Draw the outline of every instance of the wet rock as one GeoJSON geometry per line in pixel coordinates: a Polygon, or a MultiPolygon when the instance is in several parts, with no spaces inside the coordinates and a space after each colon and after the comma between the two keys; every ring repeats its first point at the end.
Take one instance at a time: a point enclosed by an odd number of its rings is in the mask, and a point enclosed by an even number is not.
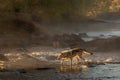
{"type": "Polygon", "coordinates": [[[44,68],[35,68],[35,70],[49,70],[54,69],[56,68],[50,67],[46,67],[44,68]]]}
{"type": "Polygon", "coordinates": [[[98,65],[105,65],[105,63],[101,63],[93,62],[89,62],[87,63],[88,67],[96,67],[98,65]]]}
{"type": "Polygon", "coordinates": [[[120,62],[106,62],[109,64],[120,64],[120,62]]]}
{"type": "Polygon", "coordinates": [[[18,72],[24,74],[22,73],[26,73],[28,72],[24,69],[19,69],[17,70],[18,72]]]}

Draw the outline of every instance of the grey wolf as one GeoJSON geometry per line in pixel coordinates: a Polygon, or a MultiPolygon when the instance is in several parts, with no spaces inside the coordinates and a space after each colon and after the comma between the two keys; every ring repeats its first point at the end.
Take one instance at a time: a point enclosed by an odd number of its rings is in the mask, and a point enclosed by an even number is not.
{"type": "Polygon", "coordinates": [[[85,49],[74,48],[72,49],[66,50],[58,52],[58,58],[59,60],[60,58],[62,65],[65,60],[70,60],[71,62],[71,66],[72,64],[73,57],[74,58],[78,59],[77,60],[76,64],[77,62],[78,64],[80,59],[84,61],[82,62],[85,62],[85,60],[82,55],[84,54],[93,55],[93,53],[92,52],[85,49]]]}

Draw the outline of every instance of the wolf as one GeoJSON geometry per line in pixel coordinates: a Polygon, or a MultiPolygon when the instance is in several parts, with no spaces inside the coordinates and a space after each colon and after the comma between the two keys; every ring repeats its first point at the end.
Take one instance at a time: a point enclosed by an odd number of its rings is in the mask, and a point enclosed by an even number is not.
{"type": "Polygon", "coordinates": [[[85,60],[82,55],[84,54],[93,55],[93,53],[92,52],[85,49],[74,48],[72,49],[66,50],[58,52],[58,58],[56,58],[61,60],[61,64],[63,65],[63,62],[66,60],[70,60],[71,62],[71,66],[72,64],[73,57],[74,58],[78,59],[77,60],[76,64],[78,64],[80,59],[83,61],[84,64],[85,60]]]}

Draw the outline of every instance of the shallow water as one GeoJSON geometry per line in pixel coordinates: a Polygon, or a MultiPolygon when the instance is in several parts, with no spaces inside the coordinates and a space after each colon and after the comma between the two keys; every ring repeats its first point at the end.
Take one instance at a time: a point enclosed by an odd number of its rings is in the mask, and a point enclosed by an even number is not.
{"type": "Polygon", "coordinates": [[[106,63],[105,65],[98,65],[95,67],[89,67],[85,69],[81,69],[78,73],[78,70],[77,73],[74,69],[74,71],[61,73],[66,79],[71,80],[120,80],[120,64],[110,64],[106,63]]]}
{"type": "Polygon", "coordinates": [[[92,63],[87,67],[80,64],[71,66],[69,66],[69,62],[66,62],[64,66],[61,66],[59,60],[56,60],[57,56],[57,54],[56,53],[60,50],[53,50],[49,51],[48,49],[47,53],[44,49],[43,52],[33,52],[26,54],[18,54],[20,55],[15,54],[10,56],[7,56],[10,61],[8,62],[7,63],[7,67],[16,67],[21,68],[28,67],[32,66],[32,69],[27,69],[20,71],[22,70],[16,70],[0,71],[0,80],[120,80],[120,61],[120,54],[116,53],[109,53],[105,54],[101,53],[95,53],[94,55],[90,56],[85,56],[85,59],[90,59],[95,62],[99,61],[103,63],[101,64],[92,63]],[[49,64],[50,62],[50,66],[47,65],[48,69],[43,69],[45,68],[39,69],[34,69],[37,67],[39,68],[38,64],[39,65],[44,67],[44,65],[49,64]],[[112,63],[107,63],[103,62],[107,59],[108,61],[108,59],[112,61],[112,63]],[[46,61],[45,63],[40,61],[46,61]],[[119,63],[114,63],[117,61],[119,63]],[[48,68],[51,67],[53,68],[48,68]]]}
{"type": "Polygon", "coordinates": [[[96,66],[92,67],[83,68],[79,65],[75,65],[71,67],[69,66],[62,66],[62,70],[60,65],[57,65],[57,67],[51,68],[34,69],[25,70],[25,72],[20,72],[20,70],[12,71],[10,71],[0,72],[0,80],[120,80],[120,64],[112,63],[106,63],[104,64],[97,64],[96,66]]]}

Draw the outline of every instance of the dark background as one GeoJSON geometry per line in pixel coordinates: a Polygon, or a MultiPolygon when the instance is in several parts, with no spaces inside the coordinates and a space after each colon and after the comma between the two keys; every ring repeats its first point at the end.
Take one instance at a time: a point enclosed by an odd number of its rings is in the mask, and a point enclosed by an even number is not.
{"type": "Polygon", "coordinates": [[[0,3],[0,48],[18,48],[25,47],[44,46],[48,46],[56,48],[75,47],[86,48],[95,51],[119,51],[120,47],[120,36],[119,32],[120,28],[119,26],[120,24],[119,20],[120,16],[120,11],[119,13],[120,7],[120,1],[118,0],[1,0],[0,3]]]}

